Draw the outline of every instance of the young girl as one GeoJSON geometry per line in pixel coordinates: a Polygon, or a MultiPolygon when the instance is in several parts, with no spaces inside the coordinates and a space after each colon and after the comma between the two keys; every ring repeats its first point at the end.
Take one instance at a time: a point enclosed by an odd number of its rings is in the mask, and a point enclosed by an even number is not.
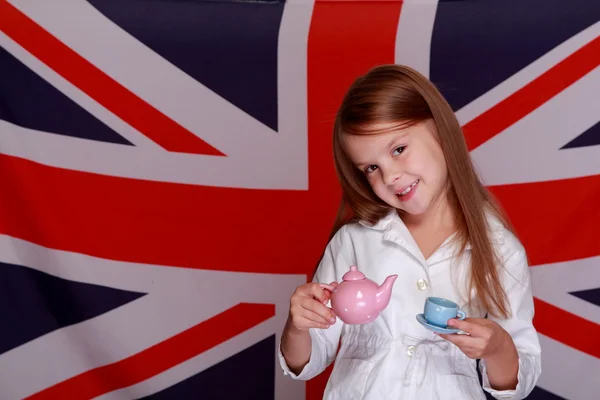
{"type": "Polygon", "coordinates": [[[279,358],[284,372],[295,379],[308,380],[320,374],[335,360],[334,367],[324,393],[324,399],[485,399],[484,389],[497,399],[523,399],[532,391],[541,372],[539,341],[532,320],[534,313],[529,270],[524,248],[511,230],[509,223],[476,175],[460,126],[451,108],[430,81],[409,67],[385,64],[375,68],[355,81],[346,95],[336,118],[333,142],[335,164],[343,191],[344,204],[340,209],[333,236],[326,249],[312,282],[298,287],[290,299],[290,314],[282,335],[279,358]],[[317,283],[339,282],[353,264],[369,278],[380,284],[389,275],[398,274],[389,305],[372,323],[346,326],[327,305],[330,293],[317,283]],[[469,317],[463,321],[452,318],[448,325],[462,330],[460,334],[438,335],[426,329],[415,320],[429,295],[456,301],[469,317]],[[343,223],[347,207],[354,218],[343,223]],[[483,385],[478,381],[477,358],[483,385]]]}

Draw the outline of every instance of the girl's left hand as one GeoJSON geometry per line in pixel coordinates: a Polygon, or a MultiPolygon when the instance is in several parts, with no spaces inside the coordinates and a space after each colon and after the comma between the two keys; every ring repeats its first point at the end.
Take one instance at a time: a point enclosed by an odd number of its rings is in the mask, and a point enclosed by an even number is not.
{"type": "Polygon", "coordinates": [[[503,351],[506,346],[515,346],[509,334],[498,324],[488,319],[482,318],[467,318],[464,320],[452,319],[447,323],[451,327],[456,328],[469,334],[439,334],[439,336],[452,343],[458,347],[465,355],[472,359],[484,359],[493,357],[503,351]]]}

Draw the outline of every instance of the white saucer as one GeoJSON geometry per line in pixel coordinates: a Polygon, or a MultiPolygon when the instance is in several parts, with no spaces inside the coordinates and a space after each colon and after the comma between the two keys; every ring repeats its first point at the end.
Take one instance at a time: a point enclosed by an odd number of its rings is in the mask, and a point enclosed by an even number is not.
{"type": "Polygon", "coordinates": [[[444,328],[430,324],[429,324],[425,318],[424,314],[420,313],[422,314],[417,314],[416,317],[417,321],[427,329],[431,331],[436,333],[447,334],[455,334],[461,332],[459,329],[449,327],[445,328],[444,328]]]}

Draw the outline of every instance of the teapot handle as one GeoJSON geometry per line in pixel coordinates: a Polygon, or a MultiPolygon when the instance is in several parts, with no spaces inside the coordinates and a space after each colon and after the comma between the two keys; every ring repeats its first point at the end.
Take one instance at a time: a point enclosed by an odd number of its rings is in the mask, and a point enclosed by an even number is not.
{"type": "MultiPolygon", "coordinates": [[[[327,284],[319,283],[319,286],[323,289],[328,290],[333,294],[336,289],[336,287],[327,284]]],[[[322,303],[326,305],[331,300],[327,300],[322,303]]]]}
{"type": "Polygon", "coordinates": [[[334,292],[336,288],[333,286],[325,284],[319,283],[319,284],[321,288],[326,289],[333,293],[334,292]]]}

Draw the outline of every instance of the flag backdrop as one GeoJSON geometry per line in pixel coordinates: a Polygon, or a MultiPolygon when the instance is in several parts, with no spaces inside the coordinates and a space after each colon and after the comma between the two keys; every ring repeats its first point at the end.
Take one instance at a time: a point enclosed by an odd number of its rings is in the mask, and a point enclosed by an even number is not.
{"type": "Polygon", "coordinates": [[[307,384],[284,377],[276,364],[276,346],[294,287],[308,280],[327,240],[339,197],[331,156],[330,139],[334,113],[351,81],[374,65],[393,62],[413,66],[437,84],[457,113],[479,172],[508,211],[530,256],[538,328],[543,349],[543,374],[531,399],[593,399],[600,393],[600,121],[600,2],[595,0],[463,1],[314,1],[18,0],[0,0],[0,332],[0,399],[319,399],[329,371],[307,384]]]}

